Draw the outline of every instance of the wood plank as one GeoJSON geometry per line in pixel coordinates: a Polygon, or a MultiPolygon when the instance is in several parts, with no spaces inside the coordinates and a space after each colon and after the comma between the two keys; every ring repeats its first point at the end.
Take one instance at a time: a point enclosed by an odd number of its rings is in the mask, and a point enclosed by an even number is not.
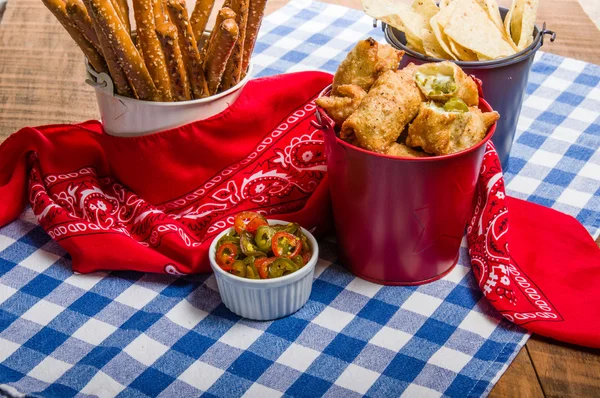
{"type": "Polygon", "coordinates": [[[542,389],[539,383],[526,348],[524,346],[515,358],[498,383],[494,386],[489,395],[490,398],[511,398],[515,397],[526,398],[543,398],[544,396],[542,389]]]}
{"type": "Polygon", "coordinates": [[[559,342],[539,336],[533,336],[527,344],[532,362],[540,381],[546,397],[600,397],[600,349],[592,349],[559,342]]]}

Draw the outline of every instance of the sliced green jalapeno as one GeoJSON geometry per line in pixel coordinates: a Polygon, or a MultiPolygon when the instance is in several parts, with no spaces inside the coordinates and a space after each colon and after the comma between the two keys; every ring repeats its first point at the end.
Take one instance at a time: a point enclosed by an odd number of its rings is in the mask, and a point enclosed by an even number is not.
{"type": "Polygon", "coordinates": [[[278,258],[268,266],[268,278],[275,278],[290,274],[296,271],[299,267],[292,260],[285,258],[278,258]]]}
{"type": "Polygon", "coordinates": [[[246,266],[243,261],[239,260],[237,260],[233,263],[231,273],[239,277],[246,277],[246,266]]]}
{"type": "Polygon", "coordinates": [[[250,232],[244,231],[241,233],[240,244],[241,250],[244,255],[249,256],[258,257],[262,256],[266,256],[266,253],[259,250],[257,246],[254,243],[254,236],[250,232]]]}
{"type": "Polygon", "coordinates": [[[257,230],[254,239],[256,245],[260,251],[267,253],[271,250],[271,246],[272,238],[275,233],[274,229],[268,226],[260,226],[257,230]]]}

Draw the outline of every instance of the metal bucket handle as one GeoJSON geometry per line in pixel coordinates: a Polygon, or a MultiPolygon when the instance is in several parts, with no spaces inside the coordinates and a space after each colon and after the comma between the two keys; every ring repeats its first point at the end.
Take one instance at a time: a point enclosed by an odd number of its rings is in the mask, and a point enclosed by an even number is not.
{"type": "Polygon", "coordinates": [[[544,22],[542,26],[542,30],[540,31],[541,39],[540,46],[543,46],[544,42],[544,36],[546,35],[550,35],[550,42],[554,42],[556,39],[556,33],[553,31],[546,28],[546,22],[544,22]]]}
{"type": "Polygon", "coordinates": [[[103,72],[99,73],[95,71],[89,63],[87,58],[85,58],[85,64],[87,75],[85,82],[89,85],[95,89],[99,89],[112,96],[114,96],[114,87],[113,82],[111,78],[108,74],[103,72]]]}
{"type": "Polygon", "coordinates": [[[320,109],[317,106],[315,113],[316,120],[311,120],[311,125],[315,128],[323,131],[324,135],[328,135],[330,140],[335,143],[339,151],[343,151],[343,155],[339,154],[338,159],[335,163],[341,163],[349,158],[348,150],[345,146],[341,145],[337,142],[337,137],[335,133],[333,120],[326,114],[322,114],[320,109]]]}

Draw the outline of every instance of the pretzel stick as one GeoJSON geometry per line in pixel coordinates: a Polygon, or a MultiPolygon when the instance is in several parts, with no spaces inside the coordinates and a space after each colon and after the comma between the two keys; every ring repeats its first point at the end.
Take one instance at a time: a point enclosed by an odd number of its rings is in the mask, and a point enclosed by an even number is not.
{"type": "Polygon", "coordinates": [[[256,41],[259,29],[261,25],[265,10],[267,0],[250,0],[249,11],[243,49],[243,57],[241,69],[241,78],[245,77],[256,41]]]}
{"type": "Polygon", "coordinates": [[[199,42],[205,29],[209,19],[211,13],[215,3],[215,0],[196,0],[195,6],[193,11],[190,17],[190,21],[195,38],[197,42],[199,42]]]}
{"type": "MultiPolygon", "coordinates": [[[[220,26],[223,21],[227,19],[236,19],[236,14],[231,8],[223,6],[219,11],[216,18],[215,27],[220,26]]],[[[209,37],[204,43],[201,54],[201,59],[205,59],[208,48],[210,43],[213,39],[218,29],[213,29],[211,32],[209,37]]],[[[238,29],[239,31],[239,26],[238,29]]]]}
{"type": "Polygon", "coordinates": [[[214,29],[217,31],[209,46],[204,64],[204,68],[210,95],[215,94],[218,89],[229,58],[232,52],[240,31],[236,23],[233,19],[227,19],[214,29]]]}
{"type": "Polygon", "coordinates": [[[123,18],[123,22],[127,31],[131,34],[131,26],[129,12],[129,8],[127,0],[116,0],[116,2],[120,11],[120,16],[124,17],[123,18]]]}
{"type": "Polygon", "coordinates": [[[99,53],[103,53],[96,33],[93,27],[93,24],[83,3],[81,0],[67,0],[66,5],[66,10],[73,23],[79,28],[87,39],[92,43],[99,53]]]}
{"type": "Polygon", "coordinates": [[[164,23],[157,26],[156,32],[162,48],[169,73],[170,85],[173,96],[176,101],[180,101],[191,100],[191,92],[178,40],[177,28],[172,23],[164,23]]]}
{"type": "Polygon", "coordinates": [[[232,0],[231,5],[232,10],[237,14],[236,22],[237,22],[239,29],[239,35],[234,47],[233,51],[228,61],[224,74],[222,85],[222,89],[226,90],[236,85],[241,79],[241,75],[246,26],[248,20],[249,0],[232,0]]]}
{"type": "Polygon", "coordinates": [[[154,15],[156,28],[157,27],[162,24],[165,23],[169,22],[168,19],[168,15],[166,10],[166,6],[163,0],[153,0],[154,15]]]}
{"type": "Polygon", "coordinates": [[[185,4],[185,0],[168,0],[167,5],[169,12],[171,21],[175,24],[178,30],[179,40],[179,44],[182,49],[182,53],[193,95],[197,99],[208,96],[208,89],[205,78],[200,55],[189,21],[185,4]]]}
{"type": "Polygon", "coordinates": [[[110,1],[111,0],[88,0],[90,9],[100,28],[106,35],[110,44],[114,51],[131,85],[141,100],[160,101],[160,96],[145,65],[143,60],[132,41],[124,26],[117,15],[110,1]]]}
{"type": "Polygon", "coordinates": [[[170,85],[168,73],[160,42],[157,37],[155,24],[154,7],[155,0],[133,0],[134,15],[137,28],[136,33],[142,49],[144,60],[155,86],[159,93],[162,101],[169,102],[173,100],[170,85]]]}
{"type": "Polygon", "coordinates": [[[99,41],[100,51],[104,56],[113,83],[118,94],[128,97],[136,96],[129,86],[125,73],[119,64],[117,57],[106,36],[102,31],[94,19],[90,18],[90,11],[88,11],[88,4],[84,4],[83,0],[67,0],[67,11],[75,23],[79,26],[78,18],[74,15],[86,16],[82,20],[85,24],[86,28],[91,30],[90,35],[93,33],[99,41]]]}
{"type": "Polygon", "coordinates": [[[131,34],[131,25],[129,19],[129,9],[126,0],[110,0],[111,3],[116,13],[120,20],[123,24],[128,34],[131,34]]]}
{"type": "Polygon", "coordinates": [[[96,72],[108,72],[106,63],[103,57],[89,40],[84,35],[71,20],[68,16],[64,2],[61,0],[42,0],[44,4],[60,22],[82,51],[96,72]]]}

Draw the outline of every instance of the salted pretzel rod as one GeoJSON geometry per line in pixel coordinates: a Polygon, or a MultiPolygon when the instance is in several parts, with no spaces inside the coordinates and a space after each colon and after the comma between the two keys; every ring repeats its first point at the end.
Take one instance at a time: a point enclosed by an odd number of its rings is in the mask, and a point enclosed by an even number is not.
{"type": "Polygon", "coordinates": [[[152,0],[153,2],[155,25],[157,27],[162,24],[169,22],[168,17],[168,13],[166,9],[166,5],[164,0],[152,0]]]}
{"type": "Polygon", "coordinates": [[[88,0],[92,14],[100,28],[106,35],[110,44],[114,50],[120,64],[124,71],[131,86],[141,100],[159,101],[160,97],[142,57],[137,50],[131,38],[116,13],[110,1],[111,0],[88,0]]]}
{"type": "Polygon", "coordinates": [[[168,0],[167,7],[169,11],[170,19],[176,26],[178,30],[179,40],[179,44],[182,50],[183,59],[185,64],[193,95],[195,99],[203,98],[209,95],[199,50],[190,25],[186,7],[185,0],[168,0]]]}
{"type": "MultiPolygon", "coordinates": [[[[116,90],[117,94],[129,97],[137,98],[136,94],[130,87],[125,73],[119,63],[116,55],[106,36],[96,22],[95,18],[91,18],[92,13],[88,0],[68,0],[67,7],[69,10],[70,3],[79,4],[77,7],[83,6],[88,17],[90,25],[97,37],[100,45],[102,54],[104,55],[113,84],[116,90]]],[[[72,9],[76,5],[71,5],[72,9]]]]}
{"type": "Polygon", "coordinates": [[[239,29],[234,19],[227,19],[215,28],[216,33],[210,44],[207,53],[204,65],[205,74],[207,79],[207,83],[210,95],[216,94],[218,90],[225,69],[239,35],[239,29]]]}
{"type": "Polygon", "coordinates": [[[191,91],[178,40],[178,35],[177,28],[171,23],[164,23],[156,26],[156,32],[161,45],[169,73],[170,87],[175,101],[183,101],[192,99],[191,91]]]}
{"type": "Polygon", "coordinates": [[[250,0],[248,18],[247,22],[243,48],[243,54],[241,70],[241,78],[245,77],[257,38],[259,29],[261,25],[266,6],[267,0],[250,0]]]}
{"type": "MultiPolygon", "coordinates": [[[[190,21],[195,38],[198,43],[202,36],[208,22],[211,13],[215,3],[215,0],[196,0],[195,6],[193,11],[190,17],[190,21]]],[[[215,27],[220,26],[215,24],[215,27]]]]}
{"type": "Polygon", "coordinates": [[[222,84],[222,90],[226,90],[236,85],[241,79],[241,72],[243,57],[243,53],[246,27],[248,19],[249,4],[249,0],[231,0],[231,9],[237,14],[236,19],[239,30],[239,35],[234,47],[233,51],[228,61],[224,74],[222,84]]]}
{"type": "Polygon", "coordinates": [[[102,55],[84,35],[82,32],[69,17],[67,13],[65,3],[61,0],[42,0],[44,4],[58,20],[77,44],[94,69],[98,72],[108,72],[107,65],[102,55]]]}
{"type": "Polygon", "coordinates": [[[82,0],[66,0],[66,10],[68,15],[72,21],[82,32],[86,38],[90,41],[99,52],[103,54],[101,46],[97,35],[94,29],[93,24],[83,3],[82,0]]]}
{"type": "Polygon", "coordinates": [[[123,24],[127,32],[131,35],[131,26],[129,18],[129,8],[126,0],[110,0],[113,7],[116,13],[123,24]]]}
{"type": "MultiPolygon", "coordinates": [[[[236,17],[236,13],[230,8],[225,6],[218,11],[214,27],[220,26],[223,21],[227,19],[234,19],[234,21],[236,17]]],[[[205,59],[208,48],[210,43],[213,39],[214,36],[218,29],[212,29],[209,37],[204,43],[201,53],[201,59],[205,59]]],[[[239,26],[238,29],[239,31],[239,26]]]]}
{"type": "Polygon", "coordinates": [[[156,33],[154,10],[154,4],[156,0],[133,0],[134,18],[135,16],[137,38],[141,45],[144,60],[156,88],[160,95],[161,101],[170,102],[173,100],[166,63],[162,50],[161,45],[156,33]]]}

